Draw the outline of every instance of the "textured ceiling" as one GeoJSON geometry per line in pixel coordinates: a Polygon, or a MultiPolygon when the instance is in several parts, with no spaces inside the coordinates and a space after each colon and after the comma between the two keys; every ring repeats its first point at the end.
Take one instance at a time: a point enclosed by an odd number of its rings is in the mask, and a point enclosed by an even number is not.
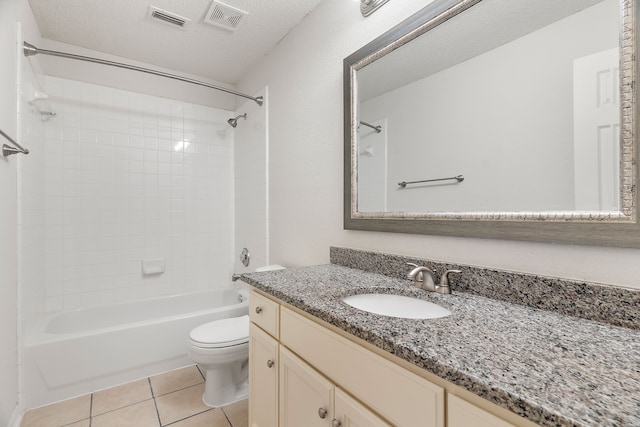
{"type": "Polygon", "coordinates": [[[212,0],[29,0],[32,9],[43,37],[49,39],[200,76],[235,85],[248,69],[267,53],[322,0],[222,0],[225,4],[248,12],[234,32],[205,23],[203,19],[211,6],[212,0]],[[190,19],[191,23],[182,29],[149,18],[149,5],[157,7],[190,19]]]}

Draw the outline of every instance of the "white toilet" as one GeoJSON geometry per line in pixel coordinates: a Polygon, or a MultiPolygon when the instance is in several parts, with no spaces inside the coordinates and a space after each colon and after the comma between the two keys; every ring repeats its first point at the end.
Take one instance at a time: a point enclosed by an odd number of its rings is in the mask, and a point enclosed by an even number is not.
{"type": "Polygon", "coordinates": [[[188,353],[190,358],[205,370],[205,391],[203,395],[203,402],[207,405],[213,407],[220,407],[246,398],[248,394],[249,316],[245,315],[240,317],[228,318],[209,322],[192,329],[189,335],[188,353]]]}

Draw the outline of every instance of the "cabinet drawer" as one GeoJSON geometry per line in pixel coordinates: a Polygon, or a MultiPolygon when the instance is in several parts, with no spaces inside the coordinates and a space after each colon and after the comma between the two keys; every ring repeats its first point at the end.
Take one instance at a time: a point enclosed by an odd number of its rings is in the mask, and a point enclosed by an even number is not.
{"type": "Polygon", "coordinates": [[[509,423],[486,411],[454,395],[449,393],[447,397],[447,401],[448,427],[464,427],[468,426],[481,427],[514,427],[514,425],[509,423]]]}
{"type": "Polygon", "coordinates": [[[410,427],[443,427],[445,418],[444,389],[414,374],[353,342],[290,310],[281,308],[281,334],[280,341],[333,381],[397,426],[410,427]]]}
{"type": "Polygon", "coordinates": [[[279,312],[280,306],[275,302],[253,291],[250,293],[249,310],[249,315],[251,321],[276,338],[278,338],[279,328],[279,312]]]}

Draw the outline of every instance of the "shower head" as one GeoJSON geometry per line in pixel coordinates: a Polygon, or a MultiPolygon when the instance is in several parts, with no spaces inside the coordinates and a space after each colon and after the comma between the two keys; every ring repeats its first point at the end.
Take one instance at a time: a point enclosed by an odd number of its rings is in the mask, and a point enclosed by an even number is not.
{"type": "Polygon", "coordinates": [[[229,119],[227,122],[234,128],[237,126],[237,122],[239,118],[243,118],[246,119],[246,113],[239,115],[234,118],[229,119]]]}

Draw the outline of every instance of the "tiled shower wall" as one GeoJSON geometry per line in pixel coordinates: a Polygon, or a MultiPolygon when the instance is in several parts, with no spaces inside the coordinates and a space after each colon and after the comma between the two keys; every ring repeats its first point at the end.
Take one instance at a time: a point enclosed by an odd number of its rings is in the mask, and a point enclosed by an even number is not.
{"type": "Polygon", "coordinates": [[[45,154],[45,219],[46,310],[75,308],[228,286],[233,264],[233,133],[226,121],[230,116],[228,111],[48,76],[45,82],[50,100],[59,115],[46,123],[45,154]],[[142,260],[165,262],[164,274],[142,275],[142,260]]]}

